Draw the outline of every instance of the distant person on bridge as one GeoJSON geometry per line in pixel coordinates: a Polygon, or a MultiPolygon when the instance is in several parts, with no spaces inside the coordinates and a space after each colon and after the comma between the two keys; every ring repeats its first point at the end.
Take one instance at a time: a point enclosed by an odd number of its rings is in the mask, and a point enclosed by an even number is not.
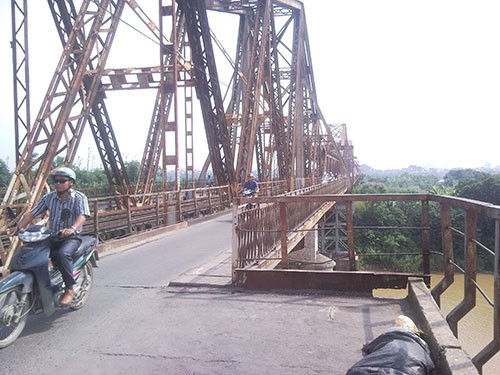
{"type": "Polygon", "coordinates": [[[31,223],[35,217],[43,215],[48,211],[50,215],[50,228],[52,232],[60,234],[51,240],[51,257],[60,270],[65,284],[65,292],[60,302],[61,305],[67,305],[71,303],[75,294],[73,287],[75,283],[73,276],[73,265],[72,256],[78,248],[81,242],[79,234],[86,219],[90,216],[90,212],[87,197],[82,193],[71,188],[76,181],[76,174],[72,169],[64,167],[57,170],[51,175],[55,190],[43,196],[30,212],[26,213],[19,222],[17,226],[12,229],[9,234],[14,235],[31,223]],[[61,216],[63,209],[69,209],[70,213],[67,218],[61,216]]]}
{"type": "Polygon", "coordinates": [[[256,193],[259,191],[259,187],[257,182],[254,178],[254,175],[251,173],[250,172],[247,176],[247,180],[243,183],[242,188],[242,192],[246,189],[250,190],[256,193]]]}

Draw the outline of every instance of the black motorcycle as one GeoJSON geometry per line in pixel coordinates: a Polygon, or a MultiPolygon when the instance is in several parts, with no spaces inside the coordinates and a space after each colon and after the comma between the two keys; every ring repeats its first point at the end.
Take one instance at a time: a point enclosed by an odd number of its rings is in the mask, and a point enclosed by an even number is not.
{"type": "MultiPolygon", "coordinates": [[[[248,198],[253,197],[256,195],[256,191],[251,189],[246,188],[241,192],[241,196],[244,198],[248,198]]],[[[255,206],[251,203],[247,203],[245,207],[247,210],[251,209],[255,206]]]]}
{"type": "MultiPolygon", "coordinates": [[[[62,307],[59,302],[64,292],[64,283],[60,272],[56,265],[52,265],[50,259],[50,241],[59,233],[53,233],[46,227],[39,225],[33,225],[17,234],[23,244],[13,256],[9,276],[0,281],[0,349],[12,344],[19,336],[23,330],[29,314],[35,314],[43,312],[49,317],[58,308],[62,307]]],[[[73,275],[76,281],[74,288],[76,294],[71,304],[63,306],[75,310],[82,308],[88,299],[93,282],[93,267],[97,267],[98,254],[96,250],[97,238],[92,235],[80,235],[81,243],[73,257],[73,275]]]]}

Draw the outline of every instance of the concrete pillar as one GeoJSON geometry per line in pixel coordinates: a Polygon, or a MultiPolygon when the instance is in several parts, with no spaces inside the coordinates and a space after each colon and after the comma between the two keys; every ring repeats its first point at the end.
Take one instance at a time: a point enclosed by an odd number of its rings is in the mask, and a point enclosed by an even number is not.
{"type": "Polygon", "coordinates": [[[323,255],[318,252],[319,247],[318,225],[316,224],[313,230],[309,231],[301,242],[302,244],[302,248],[296,249],[289,254],[289,267],[292,268],[315,270],[321,270],[330,271],[335,268],[335,262],[329,258],[323,255]]]}

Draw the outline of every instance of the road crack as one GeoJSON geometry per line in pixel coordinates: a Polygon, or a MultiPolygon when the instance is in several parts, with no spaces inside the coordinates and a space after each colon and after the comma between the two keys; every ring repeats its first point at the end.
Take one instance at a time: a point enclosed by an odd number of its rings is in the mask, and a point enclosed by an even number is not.
{"type": "MultiPolygon", "coordinates": [[[[199,362],[200,358],[185,356],[175,356],[161,355],[157,354],[157,355],[141,353],[117,353],[102,351],[94,351],[95,353],[107,356],[114,357],[122,357],[143,358],[158,359],[165,360],[163,359],[174,360],[186,360],[195,361],[199,362]]],[[[240,362],[235,360],[221,359],[214,359],[212,360],[204,358],[200,360],[208,363],[237,363],[240,362]]]]}

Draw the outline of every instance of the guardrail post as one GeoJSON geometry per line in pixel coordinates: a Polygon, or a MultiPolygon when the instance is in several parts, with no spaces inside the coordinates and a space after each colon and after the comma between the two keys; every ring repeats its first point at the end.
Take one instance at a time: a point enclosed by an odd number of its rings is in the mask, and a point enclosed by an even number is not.
{"type": "Polygon", "coordinates": [[[456,307],[448,314],[447,318],[450,328],[456,337],[458,337],[458,321],[464,317],[475,305],[476,301],[476,291],[475,287],[476,273],[475,265],[476,266],[477,249],[474,241],[476,236],[476,213],[471,209],[467,209],[465,217],[465,237],[464,241],[465,253],[465,264],[464,287],[464,297],[460,304],[456,307]]]}
{"type": "Polygon", "coordinates": [[[159,226],[160,226],[160,195],[158,192],[156,195],[156,225],[159,226]]]}
{"type": "Polygon", "coordinates": [[[195,214],[195,217],[198,217],[199,215],[199,209],[198,204],[197,193],[196,189],[194,189],[192,190],[193,194],[193,198],[195,214]]]}
{"type": "Polygon", "coordinates": [[[447,204],[441,204],[440,208],[441,226],[441,244],[444,257],[444,278],[432,289],[432,295],[438,306],[440,307],[440,297],[454,281],[453,251],[453,239],[451,225],[452,227],[451,214],[451,206],[447,204]]]}
{"type": "Polygon", "coordinates": [[[238,213],[238,205],[234,204],[232,208],[232,266],[232,281],[235,285],[237,280],[236,270],[239,264],[239,257],[238,246],[239,242],[238,213]]]}
{"type": "Polygon", "coordinates": [[[287,208],[285,202],[279,202],[280,214],[280,218],[281,240],[281,253],[282,263],[284,268],[288,268],[288,250],[287,248],[288,244],[287,227],[287,208]]]}
{"type": "Polygon", "coordinates": [[[128,229],[129,233],[132,233],[132,223],[131,212],[130,195],[129,197],[128,195],[124,197],[126,206],[127,218],[128,229]]]}
{"type": "Polygon", "coordinates": [[[347,243],[348,247],[349,265],[349,271],[357,271],[356,255],[354,241],[353,215],[353,201],[345,201],[346,211],[346,221],[347,243]]]}
{"type": "Polygon", "coordinates": [[[428,288],[430,288],[430,231],[429,204],[428,200],[422,200],[422,225],[423,229],[422,234],[423,269],[424,277],[424,281],[428,288]]]}
{"type": "Polygon", "coordinates": [[[168,220],[169,208],[169,195],[166,191],[162,193],[163,205],[163,225],[167,225],[169,224],[168,220]]]}
{"type": "Polygon", "coordinates": [[[210,188],[207,190],[208,200],[209,213],[213,213],[212,200],[212,189],[210,188]]]}
{"type": "Polygon", "coordinates": [[[99,206],[97,198],[95,201],[94,199],[94,231],[95,235],[99,238],[99,229],[100,231],[99,224],[99,206]]]}
{"type": "Polygon", "coordinates": [[[177,202],[176,205],[177,209],[176,210],[176,223],[178,223],[181,221],[182,215],[182,202],[181,191],[179,190],[177,190],[175,194],[177,198],[177,202]]]}

